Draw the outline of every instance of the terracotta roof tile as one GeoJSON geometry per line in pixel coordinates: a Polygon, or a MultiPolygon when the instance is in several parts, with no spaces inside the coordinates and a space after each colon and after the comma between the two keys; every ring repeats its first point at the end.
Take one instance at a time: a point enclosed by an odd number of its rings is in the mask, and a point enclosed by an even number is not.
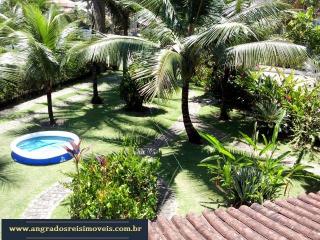
{"type": "Polygon", "coordinates": [[[238,209],[232,208],[224,209],[220,209],[213,211],[206,211],[199,215],[190,213],[186,217],[176,216],[169,220],[159,216],[155,222],[149,222],[149,227],[148,234],[150,240],[227,240],[263,240],[267,239],[272,240],[284,240],[288,239],[295,240],[320,240],[320,192],[299,196],[297,199],[293,198],[273,202],[267,201],[262,205],[254,204],[250,207],[246,206],[242,206],[238,209]]]}
{"type": "Polygon", "coordinates": [[[186,218],[197,230],[205,239],[210,240],[225,240],[225,238],[217,231],[210,225],[203,215],[189,214],[188,214],[186,218]]]}
{"type": "Polygon", "coordinates": [[[297,205],[293,205],[287,201],[280,200],[282,201],[275,201],[276,204],[293,212],[301,216],[307,217],[308,218],[318,223],[320,223],[320,215],[316,214],[314,214],[301,207],[297,205]]]}
{"type": "Polygon", "coordinates": [[[302,195],[297,198],[307,203],[312,205],[317,208],[318,208],[318,211],[320,211],[320,202],[307,195],[302,195]]]}
{"type": "Polygon", "coordinates": [[[312,214],[316,214],[319,215],[320,213],[318,208],[314,207],[314,206],[304,202],[298,199],[289,198],[287,201],[292,204],[298,206],[299,206],[312,213],[312,214]]]}
{"type": "Polygon", "coordinates": [[[208,211],[203,213],[204,216],[213,228],[217,230],[223,236],[227,239],[235,239],[244,240],[244,238],[236,231],[227,224],[224,223],[220,218],[216,216],[214,212],[210,212],[208,211]]]}
{"type": "Polygon", "coordinates": [[[240,221],[256,231],[256,232],[265,237],[268,239],[275,240],[286,240],[287,238],[282,236],[276,232],[270,229],[261,223],[252,218],[239,210],[234,208],[228,208],[228,213],[239,220],[240,221]]]}
{"type": "Polygon", "coordinates": [[[274,221],[258,212],[257,212],[250,208],[246,206],[241,206],[239,210],[249,215],[257,221],[258,221],[263,224],[270,229],[274,230],[275,231],[281,235],[288,238],[288,239],[295,240],[307,240],[307,238],[302,235],[283,225],[279,223],[274,221]]]}

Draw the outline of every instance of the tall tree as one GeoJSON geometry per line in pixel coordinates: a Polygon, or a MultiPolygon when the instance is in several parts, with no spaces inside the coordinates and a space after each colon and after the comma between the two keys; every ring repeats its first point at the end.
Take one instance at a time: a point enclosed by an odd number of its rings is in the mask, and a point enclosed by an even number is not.
{"type": "MultiPolygon", "coordinates": [[[[106,33],[106,1],[104,0],[92,0],[92,27],[94,31],[102,33],[106,33]]],[[[92,62],[90,65],[91,65],[91,75],[93,87],[93,96],[91,100],[92,105],[93,104],[100,104],[102,103],[102,99],[99,95],[98,86],[98,76],[103,67],[103,64],[96,63],[92,62]]]]}
{"type": "Polygon", "coordinates": [[[156,40],[160,41],[161,45],[166,48],[158,53],[153,60],[149,60],[149,67],[155,71],[144,71],[137,77],[144,78],[148,78],[152,77],[153,81],[144,86],[142,92],[152,97],[156,95],[160,95],[164,96],[168,95],[168,89],[163,89],[172,86],[177,86],[171,80],[176,79],[179,71],[182,79],[182,97],[181,106],[184,124],[190,143],[201,143],[201,137],[193,126],[189,112],[189,85],[194,73],[194,69],[197,59],[198,52],[187,48],[182,43],[186,39],[193,35],[196,29],[202,26],[208,21],[215,17],[212,15],[213,9],[220,5],[220,1],[203,0],[205,1],[187,0],[189,1],[179,0],[169,1],[155,0],[148,1],[142,0],[137,2],[146,8],[141,10],[137,14],[137,18],[141,25],[144,26],[148,36],[156,40]],[[149,73],[146,75],[143,73],[149,73]]]}
{"type": "Polygon", "coordinates": [[[233,1],[227,4],[221,1],[199,1],[193,0],[183,1],[169,0],[163,1],[159,0],[139,1],[152,11],[145,11],[140,14],[140,19],[143,19],[147,28],[153,28],[153,36],[158,36],[161,42],[166,42],[164,49],[150,59],[145,71],[141,72],[137,77],[147,79],[151,77],[152,81],[145,85],[142,91],[150,96],[167,95],[177,84],[179,74],[182,80],[182,111],[185,128],[190,142],[198,144],[201,140],[191,121],[188,104],[189,84],[194,72],[195,67],[202,51],[213,50],[215,60],[225,59],[222,65],[228,78],[229,68],[236,65],[249,66],[261,63],[285,63],[289,64],[300,62],[306,59],[306,51],[304,47],[284,42],[268,41],[258,43],[259,29],[270,25],[270,19],[278,18],[285,5],[278,1],[252,1],[250,7],[241,8],[237,7],[238,1],[233,1]],[[175,36],[169,42],[167,36],[175,36]],[[162,17],[163,22],[154,13],[162,17]]]}
{"type": "Polygon", "coordinates": [[[64,42],[67,38],[68,34],[66,34],[71,28],[58,9],[53,6],[50,9],[47,14],[43,14],[37,5],[23,5],[22,10],[22,15],[23,19],[22,24],[10,33],[9,37],[14,44],[13,50],[10,54],[16,57],[16,63],[24,66],[19,68],[18,67],[25,79],[31,79],[40,81],[43,85],[46,92],[49,119],[51,125],[55,125],[55,121],[53,113],[52,97],[51,95],[54,82],[60,77],[60,66],[58,58],[58,54],[65,47],[64,42]]]}
{"type": "Polygon", "coordinates": [[[3,39],[10,42],[9,46],[13,46],[10,51],[0,54],[0,81],[13,82],[23,79],[31,81],[37,80],[43,85],[46,92],[47,98],[48,113],[51,125],[55,125],[55,119],[53,114],[52,91],[54,84],[60,77],[60,71],[64,64],[71,58],[75,58],[80,62],[84,64],[95,62],[105,62],[107,58],[114,59],[119,58],[124,51],[129,51],[140,50],[146,47],[154,47],[154,44],[139,38],[115,36],[116,35],[107,35],[98,33],[92,34],[86,30],[78,27],[77,22],[72,23],[68,23],[62,12],[52,5],[48,12],[44,13],[35,5],[23,5],[22,11],[23,23],[14,27],[17,29],[9,28],[7,35],[3,39]],[[67,50],[68,54],[64,54],[67,50]]]}

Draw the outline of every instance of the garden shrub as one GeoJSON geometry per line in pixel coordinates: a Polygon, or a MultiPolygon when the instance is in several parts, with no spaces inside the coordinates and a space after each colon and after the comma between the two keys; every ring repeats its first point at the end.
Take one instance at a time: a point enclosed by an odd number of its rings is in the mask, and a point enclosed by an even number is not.
{"type": "MultiPolygon", "coordinates": [[[[281,80],[277,80],[269,76],[265,76],[262,71],[252,72],[245,79],[238,77],[236,81],[239,85],[253,96],[255,100],[254,106],[251,111],[251,115],[258,124],[259,131],[269,137],[284,110],[286,114],[280,126],[280,137],[291,138],[297,146],[304,146],[311,149],[320,142],[320,123],[320,87],[318,83],[316,86],[308,86],[306,83],[300,86],[295,78],[294,72],[288,75],[283,74],[280,70],[277,71],[281,80]]],[[[250,105],[251,101],[246,104],[250,105]]]]}
{"type": "Polygon", "coordinates": [[[228,110],[235,109],[251,111],[254,105],[255,98],[253,94],[246,88],[242,87],[242,81],[251,81],[250,77],[247,71],[239,69],[240,70],[232,70],[228,81],[222,83],[223,76],[224,72],[218,68],[213,75],[213,79],[214,83],[212,88],[212,92],[215,98],[221,100],[222,98],[222,89],[221,84],[224,84],[224,96],[228,110]]]}
{"type": "Polygon", "coordinates": [[[135,76],[135,75],[141,68],[142,66],[140,61],[139,63],[139,57],[138,55],[138,60],[134,62],[129,66],[129,70],[128,72],[124,74],[123,78],[120,84],[120,97],[125,101],[126,105],[126,109],[130,111],[142,111],[143,109],[143,103],[147,100],[146,96],[142,94],[140,90],[144,83],[148,82],[148,79],[135,79],[131,76],[135,76]]]}
{"type": "Polygon", "coordinates": [[[288,111],[288,117],[291,122],[291,126],[293,134],[293,141],[296,145],[300,146],[304,146],[312,150],[318,142],[319,144],[320,136],[320,85],[318,85],[313,88],[309,88],[306,86],[295,88],[293,87],[287,88],[287,92],[286,97],[282,100],[282,104],[284,108],[288,111]]]}
{"type": "Polygon", "coordinates": [[[93,157],[80,161],[79,172],[71,175],[73,181],[67,185],[73,192],[70,197],[70,213],[72,218],[79,219],[112,219],[143,218],[152,219],[156,216],[157,206],[157,174],[159,166],[159,162],[155,160],[148,160],[138,155],[132,146],[119,152],[107,156],[93,157]]]}
{"type": "Polygon", "coordinates": [[[288,33],[287,32],[288,37],[292,39],[295,43],[307,46],[310,51],[313,55],[320,55],[320,44],[319,46],[320,38],[320,26],[318,26],[314,23],[316,19],[316,11],[314,7],[309,7],[306,11],[302,11],[296,14],[294,18],[289,22],[287,29],[288,33]]]}
{"type": "Polygon", "coordinates": [[[142,111],[143,107],[143,103],[145,99],[145,98],[139,91],[139,86],[137,82],[131,77],[130,73],[128,73],[124,75],[122,80],[120,84],[120,96],[126,103],[126,109],[130,111],[142,111]]]}
{"type": "Polygon", "coordinates": [[[278,197],[281,193],[286,194],[288,187],[291,183],[291,179],[295,178],[311,178],[316,179],[316,177],[306,172],[304,167],[298,161],[293,167],[285,166],[282,162],[291,152],[286,152],[282,154],[277,154],[277,139],[279,127],[279,122],[275,127],[270,141],[263,135],[264,144],[261,148],[258,144],[259,133],[255,132],[252,138],[245,134],[241,133],[243,137],[252,148],[252,152],[239,150],[235,148],[229,148],[222,145],[215,137],[208,134],[202,134],[202,137],[210,143],[210,152],[211,156],[203,160],[200,166],[208,168],[209,173],[213,176],[212,180],[214,181],[216,186],[222,193],[228,205],[232,205],[236,207],[244,204],[249,206],[253,203],[261,203],[266,200],[272,200],[278,197]]]}
{"type": "Polygon", "coordinates": [[[213,83],[212,79],[213,73],[212,67],[207,65],[204,61],[203,59],[200,64],[197,65],[195,69],[195,73],[193,77],[192,78],[192,83],[193,81],[195,85],[200,87],[204,87],[205,91],[209,92],[210,91],[213,89],[213,83]]]}

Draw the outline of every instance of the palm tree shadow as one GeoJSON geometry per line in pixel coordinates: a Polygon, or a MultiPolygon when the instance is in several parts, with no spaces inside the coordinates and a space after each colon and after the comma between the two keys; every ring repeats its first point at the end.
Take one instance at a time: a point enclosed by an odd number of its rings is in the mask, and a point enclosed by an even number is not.
{"type": "MultiPolygon", "coordinates": [[[[214,185],[208,172],[205,168],[198,166],[201,161],[209,155],[203,150],[204,146],[200,146],[191,144],[185,140],[182,135],[174,144],[173,146],[170,146],[170,151],[163,154],[160,158],[161,166],[160,175],[168,184],[168,185],[174,189],[174,181],[178,175],[181,171],[186,171],[189,179],[191,179],[201,184],[204,184],[207,188],[218,196],[220,196],[220,192],[214,185]]],[[[210,206],[209,201],[206,207],[210,206]]],[[[161,150],[165,151],[165,148],[161,150]]],[[[211,204],[215,204],[212,201],[211,204]]],[[[217,201],[217,199],[214,200],[217,201]]]]}
{"type": "Polygon", "coordinates": [[[163,107],[151,106],[145,107],[143,112],[130,112],[126,111],[124,102],[120,99],[118,90],[119,78],[116,77],[111,80],[107,77],[109,88],[103,91],[100,91],[100,96],[104,99],[104,103],[100,105],[93,105],[90,103],[88,98],[74,102],[72,101],[64,101],[64,103],[56,106],[55,116],[57,121],[61,123],[52,127],[48,125],[47,114],[44,112],[40,114],[38,118],[33,119],[32,124],[23,124],[23,128],[9,131],[9,134],[13,136],[18,136],[32,132],[48,130],[62,130],[74,132],[81,137],[92,140],[99,140],[107,143],[118,144],[122,141],[113,136],[95,136],[89,133],[92,131],[96,131],[107,127],[111,128],[120,135],[126,135],[129,133],[128,129],[132,127],[136,128],[134,134],[142,138],[142,143],[144,144],[151,140],[155,134],[160,134],[162,130],[167,127],[158,121],[154,120],[155,117],[166,114],[167,112],[163,107]],[[143,129],[138,128],[140,121],[143,125],[143,129]],[[150,131],[146,131],[145,129],[150,129],[150,131]]]}

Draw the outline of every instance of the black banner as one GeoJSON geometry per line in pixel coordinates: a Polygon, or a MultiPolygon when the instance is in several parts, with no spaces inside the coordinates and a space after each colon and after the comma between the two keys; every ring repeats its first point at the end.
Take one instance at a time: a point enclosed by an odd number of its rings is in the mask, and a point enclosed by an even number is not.
{"type": "Polygon", "coordinates": [[[53,220],[13,219],[2,219],[2,240],[148,240],[148,224],[147,220],[112,220],[108,221],[92,220],[53,220]]]}

